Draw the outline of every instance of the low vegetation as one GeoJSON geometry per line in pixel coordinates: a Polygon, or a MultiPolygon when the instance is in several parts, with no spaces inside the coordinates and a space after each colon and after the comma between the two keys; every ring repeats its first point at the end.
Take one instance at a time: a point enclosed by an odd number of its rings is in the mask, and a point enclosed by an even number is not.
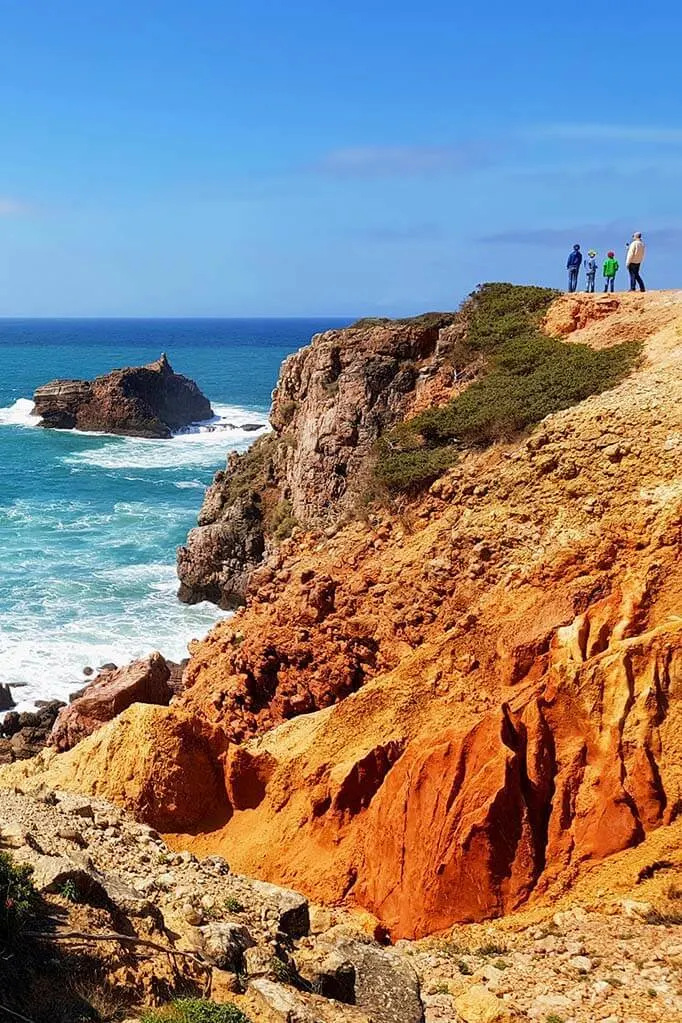
{"type": "Polygon", "coordinates": [[[271,472],[271,460],[277,445],[277,439],[275,433],[268,433],[258,438],[247,451],[240,455],[233,470],[227,475],[226,504],[232,504],[240,500],[248,499],[252,493],[261,491],[267,486],[271,472]]]}
{"type": "Polygon", "coordinates": [[[377,466],[378,478],[392,491],[417,490],[433,481],[455,462],[462,448],[485,446],[498,440],[507,440],[546,417],[616,385],[635,364],[641,347],[638,343],[625,343],[597,351],[586,345],[562,342],[546,336],[540,329],[541,318],[558,293],[549,289],[489,283],[480,287],[466,302],[461,312],[466,326],[450,358],[458,372],[472,366],[480,367],[478,379],[451,402],[425,411],[391,431],[380,443],[377,466]]]}
{"type": "Polygon", "coordinates": [[[141,1017],[140,1023],[250,1023],[249,1019],[242,1011],[232,1004],[221,1005],[202,999],[182,999],[173,1002],[159,1009],[152,1010],[141,1017]]]}
{"type": "Polygon", "coordinates": [[[287,499],[279,501],[268,518],[268,530],[273,536],[275,540],[280,541],[286,539],[290,536],[297,525],[297,521],[294,515],[291,502],[287,499]]]}
{"type": "Polygon", "coordinates": [[[0,948],[4,948],[12,942],[19,932],[26,919],[35,910],[37,903],[37,894],[31,881],[31,868],[18,865],[6,854],[0,852],[0,948]]]}

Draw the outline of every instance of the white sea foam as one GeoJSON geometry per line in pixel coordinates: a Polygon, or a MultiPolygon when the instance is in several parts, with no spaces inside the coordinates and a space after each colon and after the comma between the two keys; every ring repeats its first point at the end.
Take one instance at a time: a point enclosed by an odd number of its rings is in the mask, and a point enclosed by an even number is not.
{"type": "Polygon", "coordinates": [[[214,407],[216,415],[212,420],[195,424],[175,434],[172,440],[161,440],[94,435],[102,438],[102,446],[72,453],[64,458],[65,463],[75,468],[87,466],[112,470],[131,469],[155,469],[216,466],[223,460],[227,451],[244,449],[270,427],[266,415],[231,406],[219,405],[214,407]],[[257,429],[244,429],[255,425],[257,429]]]}
{"type": "MultiPolygon", "coordinates": [[[[74,475],[84,474],[86,482],[65,490],[63,471],[59,490],[44,489],[35,501],[26,496],[0,503],[0,527],[6,550],[0,589],[3,606],[0,634],[1,680],[17,687],[13,693],[21,709],[28,709],[36,699],[64,698],[85,681],[82,668],[112,661],[121,664],[159,648],[171,660],[186,657],[189,638],[202,636],[224,613],[209,603],[189,607],[176,600],[177,583],[173,546],[183,539],[195,518],[175,488],[201,490],[230,450],[244,449],[270,427],[265,414],[220,404],[212,421],[196,425],[167,441],[92,434],[86,437],[75,432],[54,457],[74,475]],[[128,480],[128,490],[141,483],[140,500],[122,500],[117,481],[128,480]],[[100,493],[111,487],[118,500],[92,501],[92,476],[100,493]],[[157,497],[149,495],[148,487],[161,488],[157,497]],[[248,424],[259,425],[257,430],[243,429],[248,424]],[[169,470],[152,476],[149,470],[169,470]]],[[[31,400],[22,398],[0,412],[0,426],[35,427],[31,400]]]]}
{"type": "MultiPolygon", "coordinates": [[[[97,608],[86,615],[58,614],[58,607],[51,606],[60,595],[54,593],[44,609],[53,612],[43,616],[40,628],[35,614],[40,609],[19,604],[4,618],[0,638],[0,661],[3,667],[2,681],[18,687],[12,691],[19,710],[29,709],[36,699],[58,698],[66,701],[70,692],[87,681],[83,673],[84,666],[96,668],[106,662],[122,664],[158,649],[169,659],[180,660],[187,656],[187,643],[191,637],[202,637],[225,613],[208,603],[189,607],[176,601],[177,580],[173,566],[158,564],[140,564],[94,572],[92,582],[101,589],[97,608]],[[135,600],[128,604],[120,599],[120,592],[129,592],[135,589],[135,600]],[[111,600],[105,597],[110,588],[111,600]]],[[[72,581],[62,596],[64,600],[78,598],[72,581]]]]}
{"type": "Polygon", "coordinates": [[[32,415],[34,403],[31,399],[20,398],[11,405],[0,409],[0,425],[7,425],[29,427],[36,427],[40,420],[40,417],[32,415]]]}

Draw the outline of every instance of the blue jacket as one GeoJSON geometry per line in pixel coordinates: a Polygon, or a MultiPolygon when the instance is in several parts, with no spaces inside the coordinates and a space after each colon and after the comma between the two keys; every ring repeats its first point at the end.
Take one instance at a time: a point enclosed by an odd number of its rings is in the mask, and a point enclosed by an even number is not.
{"type": "Polygon", "coordinates": [[[585,273],[588,275],[595,275],[597,271],[597,260],[593,257],[588,257],[585,261],[584,265],[585,273]]]}
{"type": "Polygon", "coordinates": [[[567,265],[567,269],[576,268],[580,268],[583,258],[582,253],[578,250],[573,250],[570,254],[568,258],[567,265]]]}

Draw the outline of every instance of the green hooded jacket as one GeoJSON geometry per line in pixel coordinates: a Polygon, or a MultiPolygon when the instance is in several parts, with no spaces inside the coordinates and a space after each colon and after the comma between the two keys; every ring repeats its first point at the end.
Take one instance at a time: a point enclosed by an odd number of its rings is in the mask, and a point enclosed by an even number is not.
{"type": "Polygon", "coordinates": [[[604,263],[603,268],[603,274],[605,278],[615,278],[617,272],[619,268],[619,262],[614,258],[607,258],[604,263]]]}

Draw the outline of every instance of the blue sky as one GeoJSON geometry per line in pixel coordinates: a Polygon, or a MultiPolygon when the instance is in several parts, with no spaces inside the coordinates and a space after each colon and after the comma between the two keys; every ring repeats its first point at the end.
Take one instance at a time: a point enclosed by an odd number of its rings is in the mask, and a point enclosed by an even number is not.
{"type": "Polygon", "coordinates": [[[650,243],[645,276],[652,287],[682,285],[682,91],[679,86],[681,9],[669,0],[634,8],[601,3],[421,1],[229,0],[2,0],[0,44],[0,315],[397,315],[453,306],[480,281],[500,279],[563,286],[566,254],[573,241],[622,254],[626,237],[641,229],[650,243]]]}

